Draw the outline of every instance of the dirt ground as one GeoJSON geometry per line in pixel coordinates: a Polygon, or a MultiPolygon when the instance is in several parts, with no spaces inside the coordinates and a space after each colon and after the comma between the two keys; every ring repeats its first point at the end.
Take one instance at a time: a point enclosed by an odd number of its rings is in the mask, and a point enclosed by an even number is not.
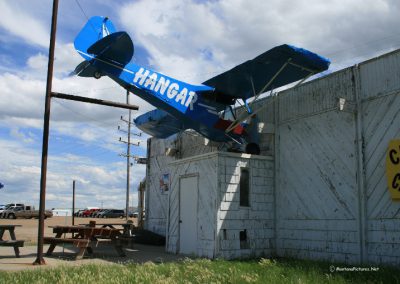
{"type": "MultiPolygon", "coordinates": [[[[78,260],[74,259],[79,249],[71,245],[67,245],[63,246],[59,245],[55,248],[54,253],[48,257],[44,255],[46,265],[33,265],[37,255],[37,249],[38,219],[0,219],[0,224],[10,224],[21,225],[21,227],[17,227],[15,232],[17,239],[25,240],[25,246],[20,248],[20,258],[16,258],[12,247],[0,247],[0,270],[14,270],[37,269],[62,265],[80,265],[92,263],[107,264],[139,263],[143,263],[151,261],[157,263],[173,261],[178,261],[182,259],[181,255],[167,253],[164,246],[156,246],[137,244],[136,243],[129,247],[124,248],[127,257],[120,257],[115,251],[114,247],[105,244],[97,245],[92,255],[86,255],[84,259],[78,260]]],[[[63,225],[72,225],[72,217],[53,217],[45,220],[45,229],[44,236],[54,236],[52,229],[48,226],[63,225]]],[[[75,218],[75,225],[87,224],[91,221],[95,221],[99,224],[115,224],[126,223],[126,219],[112,218],[107,219],[87,218],[75,218]]],[[[8,231],[5,231],[3,238],[5,240],[10,238],[8,231]]],[[[134,225],[138,224],[136,218],[130,218],[134,225]]],[[[44,252],[48,250],[48,245],[44,245],[44,252]]]]}
{"type": "MultiPolygon", "coordinates": [[[[38,219],[0,219],[0,224],[6,224],[21,225],[21,227],[16,227],[15,232],[17,239],[25,240],[25,243],[29,244],[33,244],[37,243],[38,227],[38,219]]],[[[45,220],[45,225],[44,236],[53,236],[52,228],[49,228],[49,226],[63,225],[72,225],[72,216],[65,217],[61,217],[57,216],[45,220]]],[[[111,223],[115,224],[126,223],[125,217],[124,219],[116,218],[102,219],[94,218],[75,218],[75,225],[83,224],[87,224],[91,221],[95,221],[99,224],[111,223]]],[[[7,230],[2,238],[7,241],[10,237],[7,230]]],[[[135,226],[137,223],[137,218],[129,218],[135,226]]]]}

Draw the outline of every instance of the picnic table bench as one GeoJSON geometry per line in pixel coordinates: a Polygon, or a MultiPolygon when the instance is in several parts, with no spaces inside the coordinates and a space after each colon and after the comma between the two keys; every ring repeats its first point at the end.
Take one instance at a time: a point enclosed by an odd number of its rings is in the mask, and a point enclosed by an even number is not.
{"type": "Polygon", "coordinates": [[[93,226],[91,227],[97,226],[103,228],[108,228],[121,230],[124,237],[130,237],[134,234],[132,233],[135,227],[136,226],[132,223],[126,222],[128,223],[96,223],[96,221],[90,221],[89,224],[81,224],[79,225],[93,226]],[[122,229],[115,228],[121,225],[122,229]]]}
{"type": "Polygon", "coordinates": [[[0,246],[13,247],[16,257],[19,258],[20,254],[19,247],[23,247],[24,245],[24,240],[17,240],[15,234],[15,227],[21,227],[21,225],[0,225],[0,246]],[[8,230],[10,235],[10,240],[3,240],[4,233],[7,229],[8,230]]]}
{"type": "Polygon", "coordinates": [[[112,245],[115,249],[119,256],[126,256],[125,251],[124,253],[123,248],[126,244],[125,240],[122,239],[121,233],[119,229],[105,228],[100,228],[88,226],[53,226],[53,233],[56,233],[55,237],[45,237],[43,242],[50,245],[46,254],[46,255],[51,256],[56,246],[62,244],[68,243],[73,245],[79,248],[79,252],[77,254],[75,258],[78,259],[82,259],[86,251],[87,253],[93,254],[93,248],[98,246],[97,245],[105,240],[112,245]],[[63,234],[72,234],[72,237],[62,238],[63,234]]]}

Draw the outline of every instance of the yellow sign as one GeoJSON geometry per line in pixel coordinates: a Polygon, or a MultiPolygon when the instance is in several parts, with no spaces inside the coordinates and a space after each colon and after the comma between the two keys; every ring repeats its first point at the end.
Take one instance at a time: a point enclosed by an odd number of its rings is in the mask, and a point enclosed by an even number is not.
{"type": "Polygon", "coordinates": [[[386,174],[390,193],[393,200],[400,201],[400,140],[392,140],[389,144],[386,159],[386,174]]]}

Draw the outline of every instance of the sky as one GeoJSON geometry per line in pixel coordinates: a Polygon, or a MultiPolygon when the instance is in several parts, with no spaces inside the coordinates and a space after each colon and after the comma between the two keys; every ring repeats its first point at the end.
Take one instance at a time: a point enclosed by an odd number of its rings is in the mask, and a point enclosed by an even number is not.
{"type": "MultiPolygon", "coordinates": [[[[308,49],[330,59],[332,63],[330,68],[324,75],[391,51],[400,48],[400,2],[396,0],[334,0],[328,1],[306,0],[265,0],[261,1],[229,0],[162,0],[59,0],[57,35],[54,68],[53,91],[109,100],[123,103],[127,100],[125,91],[113,81],[105,77],[100,79],[84,78],[69,75],[82,60],[73,47],[74,39],[89,17],[97,15],[108,16],[119,30],[127,31],[133,40],[135,47],[134,62],[189,83],[198,84],[278,45],[285,43],[308,49]]],[[[0,182],[5,185],[0,191],[0,204],[15,202],[38,206],[39,202],[43,117],[52,4],[52,0],[0,0],[0,182]]],[[[118,154],[126,153],[126,145],[118,141],[120,136],[126,140],[126,134],[118,130],[118,126],[126,130],[127,124],[119,119],[122,115],[127,120],[128,111],[109,107],[52,99],[49,144],[46,208],[70,208],[72,203],[72,181],[76,179],[76,208],[95,206],[106,208],[124,208],[126,189],[126,159],[118,154]]],[[[137,206],[137,185],[145,176],[145,166],[134,163],[131,168],[131,205],[137,206]]],[[[133,118],[154,108],[134,95],[130,95],[130,102],[139,106],[139,111],[132,111],[133,118]]],[[[132,147],[130,155],[145,156],[147,134],[140,137],[134,136],[133,142],[140,142],[139,147],[132,147]]],[[[132,133],[140,133],[133,125],[132,133]]]]}

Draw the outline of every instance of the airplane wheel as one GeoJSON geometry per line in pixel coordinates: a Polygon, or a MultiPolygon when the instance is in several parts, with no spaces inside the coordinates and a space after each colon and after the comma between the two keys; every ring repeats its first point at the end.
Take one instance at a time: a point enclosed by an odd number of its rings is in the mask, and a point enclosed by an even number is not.
{"type": "Polygon", "coordinates": [[[247,154],[251,154],[260,155],[260,148],[258,144],[254,143],[250,143],[246,145],[246,149],[245,150],[247,154]]]}
{"type": "Polygon", "coordinates": [[[99,72],[97,70],[94,74],[94,78],[96,79],[100,79],[102,76],[103,75],[99,72]]]}

